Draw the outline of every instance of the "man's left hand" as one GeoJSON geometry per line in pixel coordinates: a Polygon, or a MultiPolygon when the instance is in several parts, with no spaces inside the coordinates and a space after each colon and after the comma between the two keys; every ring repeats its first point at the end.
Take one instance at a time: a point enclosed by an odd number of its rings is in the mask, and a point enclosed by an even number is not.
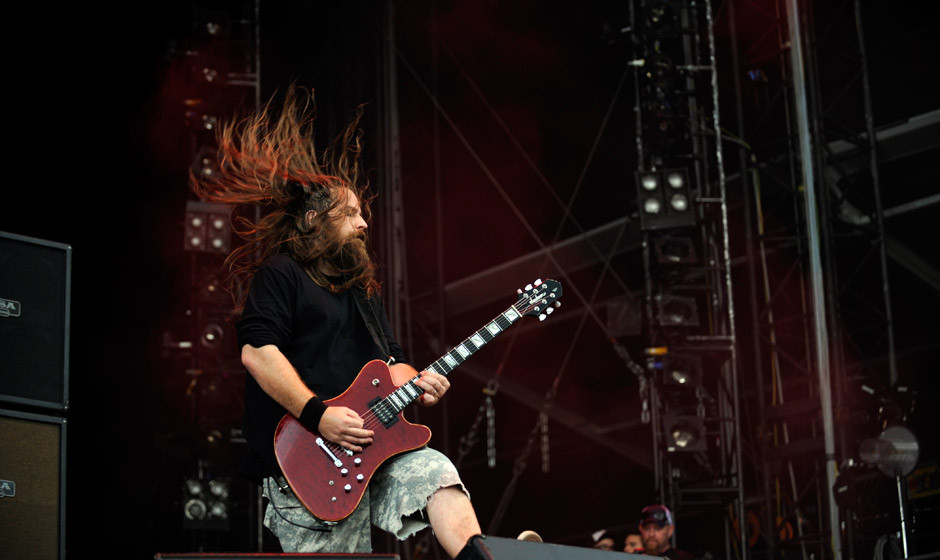
{"type": "Polygon", "coordinates": [[[425,370],[418,374],[414,368],[407,364],[394,364],[390,368],[394,384],[399,386],[407,382],[416,375],[420,375],[420,379],[416,383],[425,393],[419,397],[418,402],[424,406],[431,406],[438,403],[450,386],[449,380],[443,375],[433,372],[425,370]]]}
{"type": "Polygon", "coordinates": [[[431,406],[439,402],[450,386],[449,380],[444,376],[438,373],[425,370],[420,373],[421,378],[417,383],[425,392],[419,399],[420,404],[427,406],[431,406]]]}

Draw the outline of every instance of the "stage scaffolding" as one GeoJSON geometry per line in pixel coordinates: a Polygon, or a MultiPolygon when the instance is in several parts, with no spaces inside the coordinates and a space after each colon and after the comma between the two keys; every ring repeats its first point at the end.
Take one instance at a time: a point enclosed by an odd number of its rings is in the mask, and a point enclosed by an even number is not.
{"type": "Polygon", "coordinates": [[[891,257],[929,282],[937,272],[885,235],[879,164],[935,146],[936,140],[922,142],[927,132],[936,129],[937,115],[924,115],[876,131],[866,59],[861,2],[814,3],[783,0],[759,7],[749,1],[733,0],[723,3],[720,17],[729,31],[737,116],[727,140],[736,144],[739,173],[729,175],[729,183],[743,194],[745,203],[746,271],[741,275],[749,287],[749,352],[752,365],[744,413],[756,421],[756,429],[744,437],[756,478],[748,493],[748,504],[759,504],[761,534],[767,545],[766,558],[816,558],[869,557],[874,542],[856,526],[862,514],[837,503],[834,491],[837,476],[857,455],[858,440],[866,427],[859,422],[862,392],[888,397],[907,383],[897,369],[888,262],[891,257]],[[741,14],[746,14],[748,26],[764,33],[741,35],[741,14]]]}

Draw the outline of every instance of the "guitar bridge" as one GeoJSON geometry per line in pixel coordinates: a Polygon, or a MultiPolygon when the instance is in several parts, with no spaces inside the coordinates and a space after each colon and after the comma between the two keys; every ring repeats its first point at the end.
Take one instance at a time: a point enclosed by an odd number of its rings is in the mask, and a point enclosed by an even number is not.
{"type": "Polygon", "coordinates": [[[343,467],[343,463],[327,446],[325,442],[321,437],[317,437],[315,442],[324,452],[327,455],[331,458],[335,467],[339,468],[343,467]]]}
{"type": "Polygon", "coordinates": [[[397,411],[381,398],[377,397],[368,403],[367,405],[383,425],[386,429],[398,422],[397,411]]]}

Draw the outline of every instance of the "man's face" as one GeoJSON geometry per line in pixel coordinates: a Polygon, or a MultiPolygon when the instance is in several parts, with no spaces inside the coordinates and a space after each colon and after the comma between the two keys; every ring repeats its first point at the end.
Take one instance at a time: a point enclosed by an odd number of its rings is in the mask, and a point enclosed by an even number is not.
{"type": "Polygon", "coordinates": [[[606,550],[613,550],[615,544],[613,539],[609,537],[606,537],[599,540],[594,544],[593,548],[597,549],[606,550]]]}
{"type": "Polygon", "coordinates": [[[626,537],[625,543],[624,552],[633,553],[639,551],[643,551],[643,540],[639,534],[631,534],[626,537]]]}
{"type": "Polygon", "coordinates": [[[666,551],[670,547],[669,540],[674,530],[674,525],[667,525],[661,528],[655,523],[650,522],[640,526],[640,530],[645,551],[649,555],[658,555],[666,551]]]}
{"type": "Polygon", "coordinates": [[[355,234],[366,229],[367,225],[362,215],[359,199],[353,191],[349,189],[337,189],[339,196],[343,198],[337,207],[330,211],[330,215],[334,222],[342,239],[347,239],[351,237],[355,234]]]}

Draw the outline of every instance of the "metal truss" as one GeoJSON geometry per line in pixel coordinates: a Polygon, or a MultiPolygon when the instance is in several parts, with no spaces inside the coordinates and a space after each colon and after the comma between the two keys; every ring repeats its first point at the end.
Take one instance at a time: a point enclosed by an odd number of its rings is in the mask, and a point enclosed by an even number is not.
{"type": "MultiPolygon", "coordinates": [[[[562,197],[526,152],[516,134],[502,118],[454,54],[441,47],[432,23],[430,79],[422,75],[396,46],[394,2],[386,7],[383,85],[385,96],[384,144],[386,185],[384,236],[388,245],[382,251],[389,280],[384,294],[397,330],[407,345],[434,348],[449,338],[445,328],[454,318],[492,303],[508,280],[522,287],[535,273],[556,277],[564,283],[566,303],[551,321],[576,326],[548,391],[541,394],[512,380],[501,378],[501,371],[466,363],[460,369],[487,387],[477,423],[462,438],[460,451],[441,450],[462,461],[471,445],[479,440],[485,414],[492,411],[491,397],[499,393],[533,411],[533,426],[526,445],[509,453],[514,456],[513,476],[502,492],[499,504],[483,530],[491,535],[499,532],[519,480],[525,473],[527,457],[534,452],[542,452],[543,469],[548,467],[548,427],[550,421],[571,430],[584,440],[605,448],[619,459],[650,469],[654,462],[648,449],[626,443],[630,438],[610,436],[616,432],[643,429],[639,420],[601,426],[589,417],[554,402],[559,383],[574,364],[572,357],[584,339],[599,331],[625,370],[633,375],[642,375],[642,368],[614,338],[618,335],[604,316],[604,308],[616,299],[634,303],[639,295],[621,275],[618,261],[642,248],[638,222],[626,216],[592,228],[583,227],[571,209],[580,184],[568,200],[562,197]],[[426,164],[433,179],[430,195],[435,200],[438,240],[442,240],[439,221],[443,219],[440,138],[444,132],[456,139],[517,218],[517,223],[538,246],[537,250],[455,281],[444,281],[442,241],[437,242],[436,287],[427,293],[413,293],[408,281],[405,250],[406,236],[402,200],[402,191],[412,188],[396,160],[400,152],[395,97],[400,88],[399,80],[407,80],[424,95],[433,116],[426,164]],[[554,234],[548,237],[538,234],[519,207],[523,203],[502,183],[438,97],[435,80],[442,66],[456,73],[508,139],[518,150],[517,155],[540,180],[544,195],[556,205],[561,217],[554,234]],[[565,228],[577,231],[570,237],[561,236],[565,228]]],[[[618,86],[610,101],[609,111],[597,132],[596,147],[632,71],[625,65],[618,86]]],[[[415,549],[399,550],[406,557],[428,551],[427,537],[416,544],[415,549]]],[[[485,438],[487,458],[496,459],[494,437],[490,431],[485,438]]],[[[444,431],[448,424],[446,401],[442,405],[444,431]]],[[[512,336],[525,336],[526,326],[519,325],[512,336]]],[[[583,168],[588,169],[593,154],[589,154],[583,168]]],[[[632,312],[639,313],[640,305],[635,305],[632,312]]]]}
{"type": "MultiPolygon", "coordinates": [[[[194,546],[211,547],[237,538],[240,547],[261,552],[263,546],[262,505],[260,489],[237,477],[231,455],[246,449],[241,431],[243,370],[236,349],[231,298],[224,288],[222,260],[235,242],[230,223],[232,208],[200,201],[188,201],[185,209],[187,265],[181,276],[188,284],[190,298],[186,312],[187,322],[179,336],[180,340],[164,338],[165,352],[180,354],[189,383],[185,390],[190,416],[186,426],[175,433],[203,443],[195,446],[191,477],[222,480],[231,485],[226,515],[190,518],[190,511],[185,512],[184,525],[188,529],[194,546]],[[198,247],[190,242],[195,237],[203,238],[198,247]],[[215,235],[219,244],[214,247],[208,240],[215,235]],[[201,230],[195,226],[194,217],[202,222],[201,230]],[[229,529],[229,533],[217,531],[222,527],[229,529]],[[210,220],[218,222],[218,226],[208,225],[210,220]]],[[[218,169],[216,132],[219,126],[242,109],[260,107],[260,0],[242,0],[225,4],[194,2],[192,14],[192,35],[180,38],[174,61],[182,74],[178,101],[179,117],[186,125],[190,172],[197,175],[214,173],[218,169]]]]}
{"type": "Polygon", "coordinates": [[[683,227],[654,226],[643,232],[646,275],[646,315],[651,326],[646,377],[648,384],[656,479],[662,502],[675,509],[678,518],[709,524],[725,536],[723,555],[727,558],[747,557],[745,522],[738,370],[739,366],[730,252],[729,210],[721,138],[713,12],[710,1],[702,4],[648,0],[637,2],[632,29],[635,33],[638,91],[636,112],[639,170],[686,168],[692,179],[696,221],[683,227]],[[676,98],[677,114],[676,138],[663,138],[662,99],[676,98]],[[676,317],[666,307],[673,298],[684,298],[698,309],[698,317],[676,317]],[[688,244],[689,259],[678,258],[668,249],[681,239],[688,244]],[[669,66],[676,72],[675,82],[659,79],[669,66]]]}
{"type": "MultiPolygon", "coordinates": [[[[738,0],[724,4],[733,47],[738,124],[733,141],[739,144],[739,180],[748,213],[746,254],[751,296],[750,317],[754,376],[750,379],[748,413],[757,420],[758,429],[747,438],[760,492],[751,498],[762,506],[761,532],[767,544],[767,557],[853,557],[860,539],[853,529],[852,512],[839,511],[832,491],[836,461],[854,456],[851,395],[866,383],[882,388],[898,383],[887,262],[892,257],[931,283],[937,271],[903,247],[893,246],[884,231],[878,165],[937,144],[935,135],[936,115],[924,115],[879,131],[874,128],[859,2],[812,3],[780,0],[770,7],[738,0]],[[735,14],[748,14],[748,26],[765,32],[738,40],[735,14]]],[[[923,199],[911,205],[934,203],[923,199]]]]}

